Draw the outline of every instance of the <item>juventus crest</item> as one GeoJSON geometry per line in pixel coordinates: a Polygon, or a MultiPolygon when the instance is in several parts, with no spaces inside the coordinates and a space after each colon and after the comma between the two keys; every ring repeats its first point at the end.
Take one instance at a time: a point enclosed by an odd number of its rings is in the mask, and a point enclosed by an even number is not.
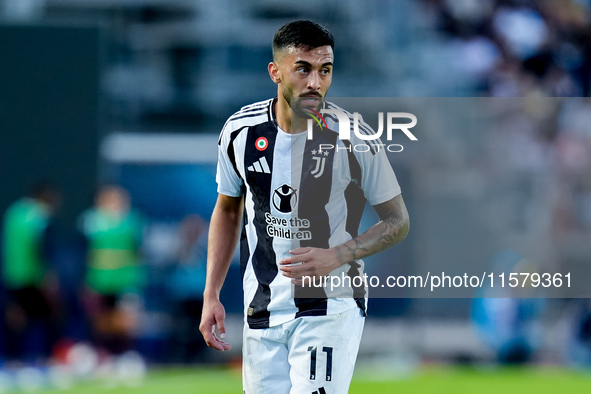
{"type": "Polygon", "coordinates": [[[329,153],[328,151],[324,151],[321,149],[316,150],[312,150],[313,159],[315,163],[314,168],[310,174],[317,178],[323,175],[325,167],[326,161],[326,157],[329,153]]]}

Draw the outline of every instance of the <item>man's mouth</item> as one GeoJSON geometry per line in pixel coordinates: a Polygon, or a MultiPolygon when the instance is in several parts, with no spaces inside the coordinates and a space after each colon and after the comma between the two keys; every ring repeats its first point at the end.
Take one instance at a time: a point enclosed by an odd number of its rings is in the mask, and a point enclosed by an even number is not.
{"type": "Polygon", "coordinates": [[[317,96],[302,96],[300,97],[301,103],[302,103],[306,105],[316,105],[321,102],[321,97],[317,96]]]}

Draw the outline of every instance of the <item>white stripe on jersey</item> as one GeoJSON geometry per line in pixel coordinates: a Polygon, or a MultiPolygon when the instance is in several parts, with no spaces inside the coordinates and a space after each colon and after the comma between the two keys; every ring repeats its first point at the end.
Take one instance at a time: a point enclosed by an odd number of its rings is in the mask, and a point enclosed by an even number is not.
{"type": "MultiPolygon", "coordinates": [[[[247,311],[248,305],[254,296],[258,286],[258,282],[251,263],[252,253],[251,253],[245,269],[243,280],[244,300],[244,310],[247,311]]],[[[249,250],[255,247],[258,241],[256,232],[253,226],[246,226],[245,228],[249,250]]],[[[238,135],[234,141],[234,148],[236,152],[244,151],[246,143],[247,133],[246,129],[238,135]]],[[[244,209],[247,217],[251,218],[254,217],[254,205],[252,199],[245,196],[244,209]]],[[[243,160],[236,160],[237,171],[241,174],[245,174],[244,162],[243,160]]]]}
{"type": "Polygon", "coordinates": [[[258,124],[263,122],[271,116],[272,116],[272,112],[270,109],[273,99],[262,101],[243,107],[237,112],[228,118],[224,125],[223,130],[229,129],[236,130],[241,127],[258,124]],[[230,121],[234,124],[229,125],[230,121]]]}
{"type": "MultiPolygon", "coordinates": [[[[297,162],[294,161],[292,155],[292,143],[296,144],[300,147],[305,141],[305,134],[294,135],[288,134],[278,128],[273,156],[281,159],[274,161],[273,167],[273,173],[271,185],[272,192],[285,184],[290,185],[299,191],[299,180],[293,179],[298,172],[297,162]]],[[[292,290],[292,286],[289,278],[283,276],[280,272],[270,286],[272,296],[271,301],[268,307],[272,312],[270,318],[270,326],[274,326],[293,319],[298,310],[295,305],[292,290]]],[[[276,252],[277,264],[282,259],[290,257],[289,251],[299,247],[299,242],[275,237],[273,239],[273,247],[276,252]]],[[[287,213],[279,212],[271,202],[270,207],[273,216],[289,220],[293,217],[297,217],[297,204],[294,211],[287,213]]],[[[301,172],[301,163],[298,171],[301,172]]]]}
{"type": "Polygon", "coordinates": [[[267,106],[269,100],[265,100],[263,101],[257,102],[249,105],[243,106],[239,112],[244,112],[242,111],[250,110],[254,108],[262,108],[267,106]]]}

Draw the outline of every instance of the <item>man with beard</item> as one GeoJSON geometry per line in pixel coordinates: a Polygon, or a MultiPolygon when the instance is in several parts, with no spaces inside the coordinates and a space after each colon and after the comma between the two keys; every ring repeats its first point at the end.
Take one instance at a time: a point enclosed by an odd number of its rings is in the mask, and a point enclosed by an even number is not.
{"type": "MultiPolygon", "coordinates": [[[[353,277],[363,276],[363,258],[379,252],[403,240],[409,229],[408,217],[397,180],[384,152],[372,149],[369,142],[355,136],[349,141],[341,141],[333,130],[338,130],[336,119],[328,116],[322,122],[326,129],[317,129],[312,139],[307,138],[308,119],[323,109],[341,109],[323,100],[332,82],[334,40],[331,33],[318,24],[308,21],[295,21],[285,25],[276,32],[273,41],[273,60],[268,67],[269,76],[278,87],[278,97],[243,107],[228,119],[220,135],[217,177],[219,195],[211,220],[203,314],[200,329],[208,346],[223,351],[231,348],[225,341],[225,312],[219,296],[237,241],[241,241],[241,267],[243,278],[245,319],[243,350],[243,385],[245,393],[346,393],[349,387],[366,314],[366,285],[342,289],[337,296],[329,295],[326,288],[306,288],[303,284],[305,278],[322,279],[329,275],[353,277]],[[380,221],[361,235],[356,234],[366,199],[380,216],[380,221]],[[367,152],[351,150],[351,143],[368,145],[367,152]],[[322,150],[323,143],[338,146],[340,150],[322,150]]],[[[364,122],[360,127],[368,134],[372,132],[364,122]]]]}

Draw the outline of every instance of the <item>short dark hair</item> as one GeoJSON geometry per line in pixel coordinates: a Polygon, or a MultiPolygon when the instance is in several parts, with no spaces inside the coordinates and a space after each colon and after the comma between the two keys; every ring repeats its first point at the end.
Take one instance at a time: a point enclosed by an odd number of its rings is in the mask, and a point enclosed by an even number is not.
{"type": "Polygon", "coordinates": [[[272,47],[274,58],[279,50],[292,46],[308,50],[328,45],[334,50],[334,39],[332,35],[327,29],[316,23],[308,20],[297,20],[283,25],[274,35],[272,47]]]}

